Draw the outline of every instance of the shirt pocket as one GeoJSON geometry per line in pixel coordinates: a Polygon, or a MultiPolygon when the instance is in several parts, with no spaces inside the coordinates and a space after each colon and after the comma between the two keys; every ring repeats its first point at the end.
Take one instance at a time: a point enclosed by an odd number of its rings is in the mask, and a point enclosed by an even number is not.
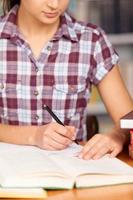
{"type": "Polygon", "coordinates": [[[10,83],[3,79],[0,79],[0,95],[4,97],[8,97],[12,98],[16,96],[13,96],[17,94],[15,93],[21,90],[21,80],[13,81],[15,82],[10,83]]]}
{"type": "MultiPolygon", "coordinates": [[[[5,79],[0,79],[0,106],[1,116],[7,116],[7,114],[11,113],[9,112],[14,112],[16,116],[16,110],[18,105],[18,101],[17,98],[19,98],[19,94],[21,93],[21,81],[17,80],[18,81],[14,81],[11,83],[12,82],[7,82],[7,80],[5,79]]],[[[21,106],[20,104],[19,106],[21,106]]]]}
{"type": "Polygon", "coordinates": [[[56,113],[62,120],[69,119],[75,116],[77,112],[79,113],[84,106],[85,108],[86,102],[85,98],[86,90],[86,84],[85,79],[81,78],[78,78],[78,80],[73,80],[69,81],[69,83],[66,81],[56,81],[54,88],[53,99],[54,99],[53,108],[53,109],[56,113]]]}

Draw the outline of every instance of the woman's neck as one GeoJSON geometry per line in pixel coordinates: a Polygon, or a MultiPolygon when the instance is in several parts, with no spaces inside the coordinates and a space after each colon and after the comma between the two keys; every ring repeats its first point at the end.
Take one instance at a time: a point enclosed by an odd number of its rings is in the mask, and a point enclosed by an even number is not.
{"type": "Polygon", "coordinates": [[[40,37],[42,35],[47,37],[52,36],[55,34],[59,26],[60,20],[57,20],[56,23],[52,24],[45,24],[41,22],[27,13],[22,10],[21,11],[21,6],[18,11],[18,16],[17,23],[19,28],[23,35],[27,37],[28,36],[32,37],[36,36],[40,37]]]}
{"type": "Polygon", "coordinates": [[[18,11],[18,18],[17,22],[19,29],[23,36],[26,41],[29,45],[36,59],[39,58],[42,48],[52,39],[57,30],[59,26],[60,21],[59,19],[56,23],[48,25],[40,22],[34,18],[30,16],[26,13],[22,12],[20,8],[18,11]]]}

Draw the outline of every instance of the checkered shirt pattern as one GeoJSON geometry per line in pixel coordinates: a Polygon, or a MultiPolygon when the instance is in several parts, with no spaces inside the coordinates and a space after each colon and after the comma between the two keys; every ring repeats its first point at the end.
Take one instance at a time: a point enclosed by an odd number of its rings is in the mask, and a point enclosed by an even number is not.
{"type": "Polygon", "coordinates": [[[52,117],[43,108],[44,104],[48,105],[64,124],[69,125],[75,125],[77,132],[77,139],[82,140],[83,136],[84,113],[91,94],[91,88],[92,84],[97,85],[118,61],[118,57],[107,38],[103,30],[96,26],[91,24],[86,24],[79,22],[72,18],[66,13],[62,15],[59,29],[52,39],[46,44],[42,50],[37,60],[35,58],[30,47],[26,41],[25,41],[16,24],[17,11],[18,7],[16,5],[8,14],[0,19],[0,123],[12,125],[43,125],[53,121],[52,117]]]}

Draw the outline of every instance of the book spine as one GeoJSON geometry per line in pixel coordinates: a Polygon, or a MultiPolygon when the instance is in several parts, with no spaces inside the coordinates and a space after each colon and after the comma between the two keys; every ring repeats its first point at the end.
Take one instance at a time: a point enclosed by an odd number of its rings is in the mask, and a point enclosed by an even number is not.
{"type": "Polygon", "coordinates": [[[129,151],[129,155],[132,160],[133,158],[133,129],[131,129],[130,132],[130,138],[129,151]]]}

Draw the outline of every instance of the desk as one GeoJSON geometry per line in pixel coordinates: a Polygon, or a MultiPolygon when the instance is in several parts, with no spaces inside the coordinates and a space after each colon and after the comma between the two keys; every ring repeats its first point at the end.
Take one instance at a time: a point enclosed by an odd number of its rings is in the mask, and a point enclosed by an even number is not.
{"type": "MultiPolygon", "coordinates": [[[[83,189],[64,190],[60,191],[49,191],[48,194],[48,198],[45,200],[120,200],[118,199],[127,200],[133,200],[133,184],[124,184],[126,185],[122,185],[110,186],[102,187],[83,189]]],[[[131,160],[128,156],[128,152],[124,151],[117,157],[119,158],[127,163],[132,166],[133,166],[133,160],[131,160]]],[[[6,199],[0,199],[3,200],[8,200],[6,199]]]]}

